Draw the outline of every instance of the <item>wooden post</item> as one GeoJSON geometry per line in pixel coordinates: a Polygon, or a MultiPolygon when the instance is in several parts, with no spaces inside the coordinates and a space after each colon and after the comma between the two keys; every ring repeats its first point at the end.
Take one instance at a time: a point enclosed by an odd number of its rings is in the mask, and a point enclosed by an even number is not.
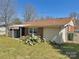
{"type": "Polygon", "coordinates": [[[14,29],[12,29],[12,37],[13,39],[15,34],[14,33],[14,29]]]}
{"type": "Polygon", "coordinates": [[[25,36],[29,35],[28,34],[28,28],[25,28],[25,36]]]}
{"type": "Polygon", "coordinates": [[[22,35],[22,28],[20,26],[20,38],[22,35]]]}

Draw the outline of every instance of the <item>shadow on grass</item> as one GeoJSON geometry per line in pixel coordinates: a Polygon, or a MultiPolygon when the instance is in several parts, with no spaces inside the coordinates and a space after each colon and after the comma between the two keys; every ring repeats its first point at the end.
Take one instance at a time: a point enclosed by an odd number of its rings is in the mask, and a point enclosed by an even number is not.
{"type": "Polygon", "coordinates": [[[73,44],[68,43],[62,44],[58,44],[50,42],[48,43],[56,49],[60,49],[59,50],[58,52],[69,57],[71,59],[79,59],[79,44],[75,44],[71,43],[73,44]]]}

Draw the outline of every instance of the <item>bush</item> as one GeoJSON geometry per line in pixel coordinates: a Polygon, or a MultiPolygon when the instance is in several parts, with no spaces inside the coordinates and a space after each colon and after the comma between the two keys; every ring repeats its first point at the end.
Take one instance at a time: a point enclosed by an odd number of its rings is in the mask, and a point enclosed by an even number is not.
{"type": "Polygon", "coordinates": [[[41,37],[33,34],[32,35],[28,35],[21,38],[25,43],[30,45],[34,45],[41,42],[43,40],[40,38],[41,37]]]}

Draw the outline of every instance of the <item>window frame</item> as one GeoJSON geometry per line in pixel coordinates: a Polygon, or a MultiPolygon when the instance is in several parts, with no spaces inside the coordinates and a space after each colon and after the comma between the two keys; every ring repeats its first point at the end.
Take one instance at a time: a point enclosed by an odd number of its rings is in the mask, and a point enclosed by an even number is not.
{"type": "Polygon", "coordinates": [[[28,30],[28,34],[37,34],[37,28],[29,28],[28,30]]]}
{"type": "Polygon", "coordinates": [[[73,41],[74,39],[74,33],[73,32],[69,32],[67,38],[68,36],[68,41],[73,41]]]}

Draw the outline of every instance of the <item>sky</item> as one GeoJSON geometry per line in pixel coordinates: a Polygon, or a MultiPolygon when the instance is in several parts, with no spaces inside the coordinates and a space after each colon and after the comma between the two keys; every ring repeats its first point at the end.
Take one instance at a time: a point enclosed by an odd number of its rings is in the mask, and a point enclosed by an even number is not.
{"type": "Polygon", "coordinates": [[[22,18],[23,17],[24,5],[27,4],[32,4],[30,5],[34,6],[36,13],[37,16],[40,17],[44,17],[48,16],[58,18],[66,17],[69,16],[69,13],[74,12],[75,12],[79,13],[79,0],[18,0],[18,9],[17,7],[18,16],[22,18]]]}

